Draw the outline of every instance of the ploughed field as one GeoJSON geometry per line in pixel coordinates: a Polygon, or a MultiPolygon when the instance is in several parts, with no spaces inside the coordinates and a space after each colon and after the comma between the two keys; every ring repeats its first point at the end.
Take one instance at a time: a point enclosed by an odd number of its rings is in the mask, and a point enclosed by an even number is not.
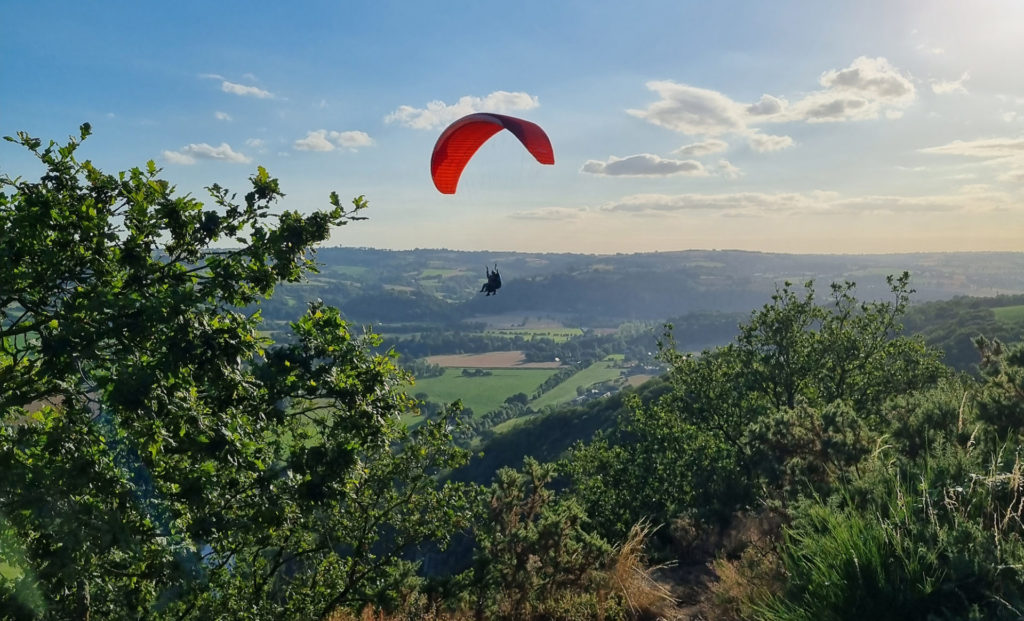
{"type": "Polygon", "coordinates": [[[431,356],[426,358],[427,362],[448,368],[464,368],[469,367],[485,369],[556,369],[563,365],[559,362],[554,361],[542,362],[526,362],[523,351],[496,351],[478,354],[460,354],[431,356]]]}

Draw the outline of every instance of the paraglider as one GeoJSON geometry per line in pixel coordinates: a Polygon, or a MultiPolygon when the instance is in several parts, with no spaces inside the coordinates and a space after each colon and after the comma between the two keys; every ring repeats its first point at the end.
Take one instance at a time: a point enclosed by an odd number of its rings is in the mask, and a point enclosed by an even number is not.
{"type": "Polygon", "coordinates": [[[486,292],[485,297],[493,295],[496,295],[497,290],[501,288],[502,285],[500,275],[497,269],[497,265],[496,263],[493,272],[485,265],[485,270],[487,278],[487,282],[481,288],[480,292],[486,292]]]}
{"type": "Polygon", "coordinates": [[[514,134],[540,164],[554,165],[553,150],[548,136],[537,124],[521,119],[504,115],[488,113],[474,113],[456,120],[443,131],[436,142],[431,159],[431,174],[434,184],[441,193],[454,194],[462,172],[469,161],[479,148],[493,135],[504,129],[514,134]]]}

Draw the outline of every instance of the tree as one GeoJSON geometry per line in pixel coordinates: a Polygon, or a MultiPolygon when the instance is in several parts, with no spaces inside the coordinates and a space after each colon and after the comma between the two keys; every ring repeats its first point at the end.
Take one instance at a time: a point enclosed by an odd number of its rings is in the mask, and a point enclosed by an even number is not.
{"type": "Polygon", "coordinates": [[[808,490],[827,493],[835,478],[864,457],[887,427],[882,406],[891,397],[933,384],[946,373],[936,354],[917,340],[900,335],[899,321],[911,293],[908,274],[888,278],[893,301],[858,302],[853,295],[853,283],[833,284],[829,304],[818,305],[811,281],[798,294],[787,281],[740,329],[735,343],[694,356],[675,350],[670,333],[660,357],[671,366],[666,378],[673,389],[657,403],[644,408],[634,404],[613,429],[588,446],[576,445],[566,464],[574,492],[607,538],[622,537],[631,524],[645,517],[663,523],[682,515],[708,521],[723,520],[758,497],[787,500],[808,490]]]}
{"type": "MultiPolygon", "coordinates": [[[[584,599],[601,590],[605,581],[601,573],[613,554],[613,548],[602,539],[585,531],[586,516],[572,499],[559,498],[547,486],[556,475],[552,464],[540,464],[531,458],[525,458],[521,473],[507,467],[498,470],[485,500],[485,518],[478,521],[475,531],[477,542],[473,568],[462,577],[474,595],[473,605],[476,619],[505,619],[564,618],[551,608],[574,598],[584,599]]],[[[588,616],[602,618],[602,597],[587,603],[595,607],[588,616]]]]}
{"type": "Polygon", "coordinates": [[[241,205],[227,189],[211,185],[212,209],[189,196],[178,196],[153,163],[111,176],[74,154],[91,129],[85,124],[78,139],[59,146],[23,134],[7,139],[31,150],[47,169],[38,183],[0,176],[0,421],[0,539],[0,598],[0,605],[24,618],[202,618],[212,614],[233,618],[324,617],[336,607],[393,598],[415,567],[403,555],[425,540],[442,543],[468,520],[469,490],[454,484],[440,486],[431,474],[460,465],[467,457],[450,442],[448,419],[408,432],[397,419],[415,406],[402,390],[408,379],[389,354],[372,354],[380,337],[354,335],[337,310],[315,301],[293,326],[287,345],[260,336],[260,311],[244,314],[283,282],[295,282],[315,269],[314,248],[334,228],[360,219],[367,202],[358,196],[346,210],[334,192],[327,211],[270,213],[281,194],[277,180],[259,167],[241,205]]]}

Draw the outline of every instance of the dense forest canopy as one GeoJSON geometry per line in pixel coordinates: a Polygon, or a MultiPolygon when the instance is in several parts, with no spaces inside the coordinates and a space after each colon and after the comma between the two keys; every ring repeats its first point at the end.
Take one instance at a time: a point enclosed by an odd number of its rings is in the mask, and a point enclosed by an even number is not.
{"type": "MultiPolygon", "coordinates": [[[[221,186],[211,186],[209,204],[176,193],[154,164],[111,175],[75,155],[91,128],[65,144],[46,143],[24,134],[10,140],[28,149],[46,168],[38,181],[0,176],[0,521],[0,613],[13,619],[356,619],[609,619],[675,617],[794,619],[1019,618],[1024,610],[1024,492],[1020,456],[1024,426],[1024,347],[987,334],[986,308],[964,299],[915,312],[911,276],[900,269],[884,280],[886,295],[861,297],[853,281],[780,283],[739,321],[729,343],[693,355],[664,334],[657,358],[668,372],[650,383],[581,407],[555,409],[482,443],[454,403],[425,417],[409,391],[412,380],[374,332],[352,326],[326,296],[302,301],[302,312],[269,330],[261,309],[280,287],[317,278],[316,248],[332,230],[363,219],[369,203],[361,196],[345,207],[334,193],[324,211],[275,213],[280,183],[259,167],[241,201],[221,186]],[[978,312],[975,376],[946,367],[941,352],[904,328],[947,312],[954,318],[978,312]],[[676,562],[679,572],[652,569],[659,562],[676,562]]],[[[516,417],[531,395],[509,397],[503,410],[516,417]]],[[[593,352],[607,343],[593,333],[593,352]]]]}

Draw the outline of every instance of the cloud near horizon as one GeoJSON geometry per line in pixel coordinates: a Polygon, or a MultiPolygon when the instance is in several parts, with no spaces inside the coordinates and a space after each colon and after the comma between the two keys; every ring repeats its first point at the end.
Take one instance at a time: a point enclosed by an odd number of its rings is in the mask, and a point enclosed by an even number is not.
{"type": "Polygon", "coordinates": [[[477,112],[487,112],[502,113],[534,109],[540,105],[537,97],[524,92],[495,91],[483,97],[471,96],[462,96],[454,105],[437,100],[428,102],[425,108],[418,108],[404,104],[385,117],[385,123],[395,123],[410,128],[427,130],[443,127],[463,116],[477,112]]]}
{"type": "Polygon", "coordinates": [[[516,213],[511,217],[549,220],[572,219],[602,215],[665,215],[688,212],[712,212],[725,216],[811,215],[874,214],[917,212],[987,212],[1007,209],[1014,204],[1012,197],[1005,193],[995,191],[984,185],[963,186],[959,192],[947,195],[881,195],[843,196],[833,191],[785,192],[746,192],[706,194],[700,193],[667,194],[645,193],[629,195],[593,208],[585,207],[578,208],[556,207],[516,213]]]}
{"type": "Polygon", "coordinates": [[[233,163],[249,163],[253,160],[247,156],[235,151],[226,143],[221,143],[217,148],[206,143],[192,143],[176,151],[165,150],[161,153],[169,163],[181,165],[193,165],[199,159],[215,160],[233,163]]]}

